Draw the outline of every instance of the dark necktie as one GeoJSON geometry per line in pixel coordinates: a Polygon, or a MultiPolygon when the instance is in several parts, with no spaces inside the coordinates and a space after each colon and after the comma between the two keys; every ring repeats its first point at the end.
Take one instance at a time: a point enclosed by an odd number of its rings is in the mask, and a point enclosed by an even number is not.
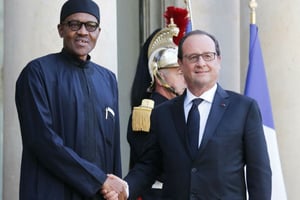
{"type": "Polygon", "coordinates": [[[189,141],[192,154],[193,158],[195,156],[198,149],[199,132],[200,124],[200,116],[198,108],[198,105],[204,100],[200,98],[196,98],[193,100],[193,104],[189,112],[187,120],[187,124],[188,136],[189,141]]]}

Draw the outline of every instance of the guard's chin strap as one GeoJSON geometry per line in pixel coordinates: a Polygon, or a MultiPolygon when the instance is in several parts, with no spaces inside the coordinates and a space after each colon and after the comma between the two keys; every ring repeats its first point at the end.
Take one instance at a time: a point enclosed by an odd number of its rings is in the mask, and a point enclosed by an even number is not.
{"type": "Polygon", "coordinates": [[[177,96],[181,95],[177,93],[173,87],[172,87],[163,79],[158,71],[157,70],[154,74],[155,77],[160,81],[161,85],[169,91],[177,96]]]}
{"type": "Polygon", "coordinates": [[[177,96],[181,95],[177,93],[173,87],[169,86],[165,86],[163,85],[165,88],[177,96]]]}

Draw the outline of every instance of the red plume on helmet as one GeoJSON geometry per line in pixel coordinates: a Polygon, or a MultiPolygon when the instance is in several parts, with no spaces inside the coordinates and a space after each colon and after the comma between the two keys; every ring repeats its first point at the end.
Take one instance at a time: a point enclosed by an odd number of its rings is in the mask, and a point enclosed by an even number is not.
{"type": "Polygon", "coordinates": [[[188,15],[188,10],[184,8],[169,6],[165,12],[164,15],[166,22],[167,25],[171,23],[171,19],[173,19],[174,23],[175,24],[176,24],[180,31],[177,37],[173,37],[173,40],[176,45],[178,45],[180,40],[185,34],[187,25],[189,20],[188,15]]]}

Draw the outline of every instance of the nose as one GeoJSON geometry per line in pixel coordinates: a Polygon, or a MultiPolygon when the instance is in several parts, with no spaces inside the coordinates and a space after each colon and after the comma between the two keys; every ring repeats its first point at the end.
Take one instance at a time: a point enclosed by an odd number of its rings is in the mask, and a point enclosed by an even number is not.
{"type": "Polygon", "coordinates": [[[88,32],[84,24],[82,24],[80,28],[77,32],[80,34],[88,34],[88,32]]]}
{"type": "Polygon", "coordinates": [[[202,66],[206,64],[206,60],[205,62],[204,60],[201,55],[200,57],[199,55],[197,62],[196,63],[197,65],[202,66]]]}

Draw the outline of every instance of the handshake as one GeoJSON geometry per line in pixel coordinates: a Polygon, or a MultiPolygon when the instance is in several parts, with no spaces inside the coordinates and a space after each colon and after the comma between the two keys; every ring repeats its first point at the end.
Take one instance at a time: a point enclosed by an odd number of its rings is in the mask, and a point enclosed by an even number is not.
{"type": "Polygon", "coordinates": [[[106,179],[100,191],[100,192],[106,200],[127,200],[129,194],[128,193],[128,185],[125,181],[118,177],[112,174],[108,174],[106,179]]]}

